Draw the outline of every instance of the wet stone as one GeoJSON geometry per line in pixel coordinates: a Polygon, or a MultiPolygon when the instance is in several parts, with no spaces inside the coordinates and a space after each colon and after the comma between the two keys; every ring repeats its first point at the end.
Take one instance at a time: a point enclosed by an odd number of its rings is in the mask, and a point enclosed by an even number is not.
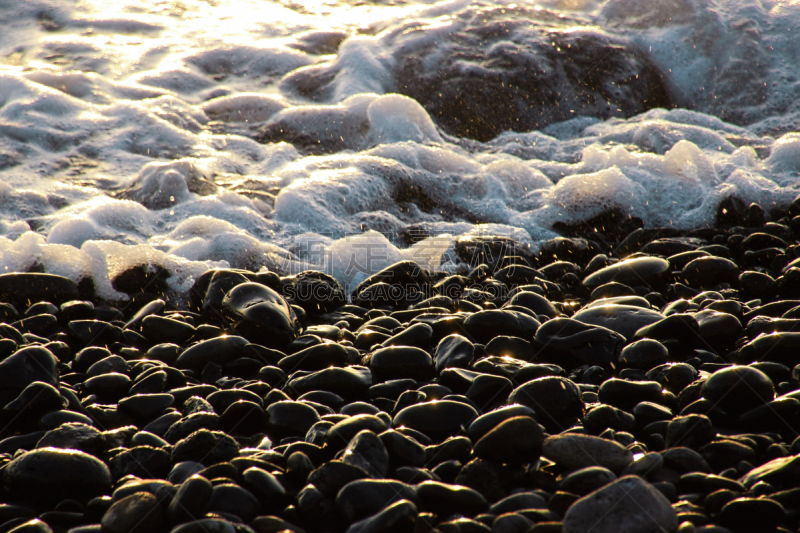
{"type": "Polygon", "coordinates": [[[584,415],[584,405],[580,390],[576,384],[568,379],[557,377],[543,377],[528,382],[518,387],[509,395],[508,402],[521,404],[529,407],[536,412],[540,423],[551,432],[558,432],[569,427],[584,415]]]}
{"type": "Polygon", "coordinates": [[[371,387],[373,382],[372,372],[368,368],[361,366],[350,366],[343,368],[335,367],[301,375],[292,374],[287,385],[299,394],[303,394],[314,391],[326,391],[339,395],[343,398],[361,398],[365,391],[371,387]]]}
{"type": "Polygon", "coordinates": [[[414,488],[402,482],[391,480],[372,480],[363,479],[350,482],[341,489],[336,496],[335,501],[336,508],[350,523],[372,515],[378,512],[387,506],[402,500],[417,501],[414,488]]]}
{"type": "Polygon", "coordinates": [[[253,342],[271,348],[282,349],[289,345],[295,338],[299,329],[294,312],[285,300],[275,291],[264,285],[257,283],[243,283],[235,287],[228,292],[222,302],[222,312],[235,332],[253,342]]]}
{"type": "Polygon", "coordinates": [[[542,455],[552,460],[562,467],[571,470],[575,470],[591,466],[602,466],[614,472],[621,472],[633,461],[632,453],[619,443],[608,439],[586,435],[564,433],[559,435],[553,435],[544,440],[542,455]]]}
{"type": "Polygon", "coordinates": [[[535,342],[538,359],[558,364],[567,365],[571,359],[595,365],[606,365],[616,361],[625,342],[625,337],[605,327],[588,324],[572,318],[555,318],[544,323],[536,332],[535,342]]]}
{"type": "Polygon", "coordinates": [[[594,466],[577,470],[566,475],[559,481],[557,486],[559,491],[567,492],[583,496],[596,490],[616,480],[617,476],[612,472],[606,468],[594,466]]]}
{"type": "Polygon", "coordinates": [[[774,398],[774,387],[771,381],[763,372],[751,367],[739,366],[721,369],[715,372],[704,384],[701,392],[702,397],[712,402],[725,412],[732,414],[740,414],[746,411],[760,406],[774,398]]]}
{"type": "Polygon", "coordinates": [[[242,348],[249,343],[248,339],[238,336],[224,336],[205,340],[191,346],[181,353],[174,364],[177,369],[187,369],[202,370],[209,363],[225,364],[240,356],[242,348]]]}
{"type": "Polygon", "coordinates": [[[477,411],[467,404],[450,400],[435,401],[419,403],[405,408],[395,415],[393,422],[394,427],[406,426],[432,437],[446,435],[451,435],[457,431],[463,426],[467,425],[478,416],[477,411]]]}
{"type": "Polygon", "coordinates": [[[145,445],[140,445],[125,450],[112,457],[108,462],[113,479],[119,479],[127,475],[134,475],[138,477],[166,477],[170,469],[170,454],[161,449],[145,445]]]}
{"type": "Polygon", "coordinates": [[[165,531],[167,526],[166,519],[166,514],[157,497],[146,492],[137,492],[115,502],[104,515],[102,519],[102,530],[111,533],[142,533],[156,531],[165,531]]]}
{"type": "Polygon", "coordinates": [[[512,336],[527,339],[532,339],[540,325],[538,321],[530,316],[516,311],[502,310],[488,310],[478,312],[471,315],[464,321],[463,327],[477,342],[485,344],[498,335],[512,336]]]}
{"type": "Polygon", "coordinates": [[[713,287],[722,282],[733,284],[737,281],[740,274],[739,268],[733,261],[720,257],[710,256],[695,259],[686,264],[681,272],[681,276],[689,286],[696,288],[704,288],[713,287]]]}
{"type": "Polygon", "coordinates": [[[675,511],[665,497],[649,483],[635,476],[626,476],[576,501],[567,512],[564,518],[563,529],[564,533],[631,533],[662,530],[673,531],[677,530],[678,522],[675,511]]]}
{"type": "Polygon", "coordinates": [[[363,430],[350,440],[342,455],[342,461],[365,470],[372,476],[377,478],[385,477],[389,469],[389,455],[381,439],[374,433],[368,430],[363,430]]]}
{"type": "Polygon", "coordinates": [[[199,475],[194,475],[183,481],[169,504],[167,511],[170,520],[176,523],[180,523],[200,519],[205,515],[211,496],[213,488],[210,482],[205,478],[199,475]]]}
{"type": "Polygon", "coordinates": [[[532,463],[538,460],[541,452],[541,448],[544,441],[544,433],[538,423],[528,416],[521,416],[508,419],[500,423],[484,435],[475,444],[474,453],[480,458],[501,463],[526,464],[532,463]]]}
{"type": "Polygon", "coordinates": [[[419,379],[424,380],[433,377],[435,370],[433,360],[427,352],[419,348],[408,346],[393,346],[376,350],[369,358],[369,368],[377,381],[383,381],[397,379],[419,379]]]}
{"type": "Polygon", "coordinates": [[[84,423],[74,422],[63,424],[56,428],[47,432],[36,445],[37,448],[45,448],[50,447],[66,449],[74,449],[82,451],[94,456],[98,456],[104,452],[106,448],[106,441],[104,435],[97,429],[84,423]]]}
{"type": "Polygon", "coordinates": [[[224,483],[219,485],[214,486],[212,492],[208,505],[208,510],[212,512],[232,514],[248,522],[260,514],[261,507],[257,499],[248,491],[234,484],[228,483],[224,483]]]}
{"type": "Polygon", "coordinates": [[[424,481],[415,487],[420,509],[435,513],[441,516],[447,516],[453,514],[459,514],[463,516],[471,517],[488,510],[488,504],[485,498],[478,491],[464,486],[448,484],[434,481],[424,481]]]}
{"type": "Polygon", "coordinates": [[[110,493],[112,479],[108,467],[94,456],[79,451],[54,448],[42,448],[22,454],[11,461],[5,468],[3,477],[6,489],[18,496],[32,502],[47,502],[54,503],[67,498],[86,501],[94,497],[110,493]],[[46,486],[47,491],[41,490],[46,486]]]}
{"type": "Polygon", "coordinates": [[[418,511],[416,506],[413,502],[404,499],[396,502],[388,506],[376,514],[363,520],[353,523],[347,531],[350,533],[356,533],[374,531],[412,531],[418,515],[418,511]]]}
{"type": "Polygon", "coordinates": [[[633,339],[636,332],[642,328],[662,320],[664,316],[659,312],[636,306],[611,304],[595,307],[585,308],[573,315],[573,319],[581,322],[606,328],[618,333],[627,339],[633,339]]]}
{"type": "Polygon", "coordinates": [[[667,362],[669,354],[665,346],[658,341],[650,339],[643,339],[627,345],[622,351],[620,355],[620,363],[632,368],[648,370],[667,362]]]}
{"type": "Polygon", "coordinates": [[[653,257],[639,257],[622,261],[601,269],[588,276],[583,280],[583,284],[591,289],[612,281],[631,286],[649,284],[659,286],[662,280],[662,276],[669,270],[669,263],[665,260],[653,257]]]}
{"type": "Polygon", "coordinates": [[[141,332],[147,339],[154,343],[163,343],[168,342],[176,344],[181,344],[189,340],[195,333],[195,328],[189,324],[176,319],[155,315],[150,315],[143,318],[141,325],[141,332]]]}
{"type": "Polygon", "coordinates": [[[175,444],[171,454],[172,463],[177,463],[185,461],[195,461],[208,465],[231,460],[238,455],[239,445],[233,438],[221,432],[204,429],[200,429],[175,444]]]}

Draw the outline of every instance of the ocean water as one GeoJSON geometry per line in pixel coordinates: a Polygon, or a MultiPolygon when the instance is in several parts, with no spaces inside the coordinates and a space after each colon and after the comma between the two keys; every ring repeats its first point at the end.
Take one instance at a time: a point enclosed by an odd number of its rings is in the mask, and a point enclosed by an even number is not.
{"type": "Polygon", "coordinates": [[[134,265],[162,266],[172,271],[170,297],[179,303],[198,275],[211,267],[268,268],[284,275],[311,268],[325,270],[350,286],[398,259],[414,259],[428,267],[456,271],[463,267],[451,251],[457,238],[472,235],[505,235],[534,251],[562,225],[578,225],[609,210],[638,218],[648,227],[699,228],[713,224],[718,204],[729,197],[760,204],[765,211],[790,204],[800,193],[800,2],[789,0],[545,0],[526,2],[499,0],[0,0],[0,273],[40,269],[79,280],[91,275],[101,298],[126,300],[110,283],[116,274],[134,265]]]}

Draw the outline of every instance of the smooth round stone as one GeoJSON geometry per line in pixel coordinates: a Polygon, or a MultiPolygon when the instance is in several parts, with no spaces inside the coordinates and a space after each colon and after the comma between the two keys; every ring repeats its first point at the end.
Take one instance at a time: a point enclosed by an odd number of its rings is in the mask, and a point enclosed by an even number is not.
{"type": "Polygon", "coordinates": [[[689,286],[697,288],[708,287],[713,287],[723,282],[732,284],[736,283],[740,274],[740,269],[733,261],[720,257],[712,256],[696,258],[686,264],[681,272],[681,276],[689,286]]]}
{"type": "Polygon", "coordinates": [[[418,515],[418,510],[415,504],[409,500],[403,499],[388,506],[374,515],[352,524],[348,530],[349,532],[392,531],[413,531],[418,515]]]}
{"type": "Polygon", "coordinates": [[[558,482],[557,487],[559,491],[567,492],[583,496],[600,488],[616,480],[617,476],[612,472],[606,468],[594,466],[580,469],[570,473],[558,482]]]}
{"type": "Polygon", "coordinates": [[[167,373],[164,371],[157,371],[151,373],[144,377],[140,376],[136,379],[131,387],[130,392],[132,395],[139,394],[151,394],[163,392],[167,385],[168,377],[167,373]]]}
{"type": "Polygon", "coordinates": [[[618,333],[602,326],[593,325],[570,318],[554,318],[544,323],[536,332],[535,343],[538,350],[538,357],[556,363],[563,359],[567,360],[574,358],[585,363],[597,365],[606,365],[617,360],[618,355],[625,342],[625,338],[618,333]]]}
{"type": "Polygon", "coordinates": [[[25,387],[16,398],[4,406],[3,411],[27,416],[38,417],[47,412],[58,410],[67,407],[68,403],[66,399],[62,397],[58,389],[49,384],[38,382],[33,382],[25,387]]]}
{"type": "Polygon", "coordinates": [[[94,423],[87,415],[70,410],[58,410],[56,411],[52,411],[42,416],[39,422],[39,428],[47,430],[55,429],[64,424],[71,423],[80,423],[90,425],[94,423]]]}
{"type": "Polygon", "coordinates": [[[306,313],[313,316],[324,314],[334,310],[346,303],[346,296],[343,288],[339,282],[331,276],[322,272],[314,271],[304,271],[289,279],[289,283],[283,289],[285,295],[290,302],[303,308],[306,313]]]}
{"type": "Polygon", "coordinates": [[[182,483],[187,479],[205,469],[204,465],[200,463],[192,461],[183,461],[175,464],[168,475],[168,481],[176,485],[182,483]]]}
{"type": "Polygon", "coordinates": [[[170,343],[161,343],[150,348],[146,353],[147,358],[163,362],[169,365],[174,365],[182,351],[182,348],[176,344],[170,343]]]}
{"type": "Polygon", "coordinates": [[[723,506],[718,517],[719,523],[736,531],[744,531],[769,530],[775,528],[781,524],[786,516],[786,512],[782,505],[772,499],[743,497],[734,499],[723,506]]]}
{"type": "Polygon", "coordinates": [[[124,398],[119,401],[119,406],[122,410],[138,420],[144,420],[149,419],[162,411],[174,403],[174,398],[171,394],[165,393],[158,393],[154,394],[138,394],[124,398]]]}
{"type": "Polygon", "coordinates": [[[551,432],[558,432],[572,426],[575,421],[584,415],[584,405],[579,387],[569,379],[551,376],[532,380],[519,386],[509,395],[508,402],[527,406],[537,413],[539,422],[551,432]]]}
{"type": "Polygon", "coordinates": [[[436,400],[412,405],[403,409],[394,416],[393,427],[405,426],[430,436],[451,435],[458,431],[463,425],[467,425],[478,416],[477,411],[470,405],[460,402],[449,400],[436,400]]]}
{"type": "Polygon", "coordinates": [[[393,346],[376,350],[369,358],[369,367],[376,381],[384,381],[396,379],[407,379],[427,380],[434,376],[435,370],[433,360],[427,352],[419,348],[408,346],[393,346]]]}
{"type": "Polygon", "coordinates": [[[300,436],[305,434],[314,424],[320,420],[320,416],[314,408],[306,403],[302,402],[288,401],[280,401],[270,405],[267,409],[271,427],[275,430],[283,434],[300,436]]]}
{"type": "Polygon", "coordinates": [[[249,437],[259,433],[265,433],[269,422],[269,418],[262,406],[254,402],[243,400],[239,400],[226,408],[220,418],[220,428],[227,433],[234,436],[242,436],[249,437]]]}
{"type": "Polygon", "coordinates": [[[678,521],[676,514],[669,501],[663,494],[647,482],[636,476],[625,476],[576,501],[565,514],[563,524],[563,533],[642,533],[650,531],[677,531],[678,521]]]}
{"type": "Polygon", "coordinates": [[[179,418],[170,424],[163,434],[164,439],[171,443],[175,443],[180,440],[187,437],[199,429],[217,430],[220,417],[214,413],[204,412],[194,412],[183,418],[179,418]]]}
{"type": "MultiPolygon", "coordinates": [[[[320,467],[310,473],[308,479],[308,483],[312,484],[316,487],[325,495],[334,498],[342,487],[355,480],[369,478],[370,474],[363,469],[354,465],[346,463],[340,460],[333,460],[322,464],[320,467]]],[[[258,496],[259,492],[255,491],[251,486],[247,487],[258,496]]],[[[275,480],[276,486],[283,488],[275,480]]]]}
{"type": "Polygon", "coordinates": [[[406,435],[395,430],[387,430],[378,435],[389,453],[393,464],[400,464],[408,466],[420,467],[424,465],[426,458],[425,448],[413,438],[406,435]]]}
{"type": "Polygon", "coordinates": [[[139,477],[166,477],[170,469],[170,455],[165,450],[146,445],[141,445],[126,449],[111,458],[108,463],[113,479],[119,479],[128,475],[133,475],[139,477]]]}
{"type": "Polygon", "coordinates": [[[130,446],[149,446],[155,448],[163,448],[169,445],[167,441],[156,435],[147,431],[141,431],[132,436],[130,443],[130,446]]]}
{"type": "Polygon", "coordinates": [[[654,422],[669,421],[675,414],[667,407],[652,402],[644,401],[634,406],[633,413],[637,422],[641,427],[645,427],[654,422]]]}
{"type": "Polygon", "coordinates": [[[185,461],[194,461],[209,465],[227,461],[237,456],[239,451],[239,445],[236,440],[222,432],[200,429],[175,444],[171,455],[173,464],[185,461]]]}
{"type": "Polygon", "coordinates": [[[512,404],[495,409],[476,418],[469,426],[467,434],[472,442],[476,442],[487,433],[504,421],[515,417],[524,416],[530,417],[535,420],[537,415],[534,410],[527,406],[518,404],[512,404]]]}
{"type": "Polygon", "coordinates": [[[112,504],[102,519],[102,531],[112,533],[142,533],[163,530],[167,525],[166,514],[157,497],[147,492],[137,492],[119,500],[112,504]]]}
{"type": "Polygon", "coordinates": [[[71,449],[83,451],[91,455],[96,456],[102,454],[106,448],[106,443],[105,436],[97,429],[84,423],[73,422],[64,424],[55,429],[48,431],[39,441],[36,446],[38,448],[45,448],[49,447],[65,449],[71,449]]]}
{"type": "Polygon", "coordinates": [[[57,502],[67,498],[86,501],[94,497],[109,493],[111,489],[111,474],[107,466],[97,458],[84,452],[47,447],[26,452],[12,460],[5,468],[3,477],[6,489],[16,496],[32,502],[57,502]]]}
{"type": "Polygon", "coordinates": [[[694,314],[698,323],[700,336],[710,345],[713,350],[723,354],[734,347],[743,330],[741,323],[737,317],[725,312],[720,312],[713,310],[707,309],[694,314]]]}
{"type": "Polygon", "coordinates": [[[480,458],[500,463],[521,464],[533,463],[539,459],[544,438],[543,430],[535,420],[528,416],[518,416],[506,420],[500,423],[488,432],[475,443],[473,452],[480,458]]]}
{"type": "Polygon", "coordinates": [[[698,414],[690,414],[688,415],[676,417],[669,422],[665,437],[667,446],[671,448],[678,446],[683,446],[694,449],[698,449],[702,446],[710,442],[716,433],[711,421],[707,416],[698,414]]]}
{"type": "Polygon", "coordinates": [[[437,372],[453,367],[467,367],[472,360],[474,355],[475,349],[474,344],[460,334],[452,334],[443,338],[438,344],[435,350],[434,361],[437,372]]]}
{"type": "Polygon", "coordinates": [[[181,344],[189,340],[195,333],[195,328],[189,324],[178,320],[153,314],[143,318],[141,322],[141,334],[153,343],[168,343],[181,344]]]}
{"type": "Polygon", "coordinates": [[[231,483],[224,483],[213,487],[211,498],[208,504],[208,509],[210,512],[223,513],[228,513],[239,517],[244,521],[248,522],[260,514],[261,510],[261,506],[257,499],[249,491],[231,483]]]}
{"type": "Polygon", "coordinates": [[[95,394],[99,399],[108,400],[116,400],[124,396],[129,392],[131,380],[127,375],[114,372],[93,377],[86,380],[83,385],[83,392],[86,394],[95,394]]]}
{"type": "Polygon", "coordinates": [[[753,469],[738,480],[748,488],[752,488],[756,483],[762,482],[767,483],[779,489],[788,489],[798,487],[797,481],[800,476],[800,456],[794,456],[782,457],[774,459],[764,464],[753,469]]]}
{"type": "Polygon", "coordinates": [[[380,438],[372,432],[368,430],[363,430],[350,440],[342,455],[342,461],[348,464],[361,468],[369,473],[374,477],[381,478],[386,477],[389,470],[389,454],[380,438]]]}
{"type": "Polygon", "coordinates": [[[122,333],[122,329],[114,324],[101,320],[75,320],[68,323],[68,327],[71,333],[81,342],[85,345],[92,345],[99,346],[110,345],[119,340],[122,333]]]}
{"type": "Polygon", "coordinates": [[[656,366],[646,373],[646,379],[659,382],[664,388],[677,395],[686,387],[696,380],[698,375],[698,371],[690,365],[685,363],[670,363],[662,365],[656,366]]]}
{"type": "Polygon", "coordinates": [[[762,405],[773,400],[775,395],[773,384],[766,374],[754,368],[745,366],[731,366],[717,371],[707,379],[701,390],[702,397],[712,402],[725,412],[731,414],[739,414],[762,405]]]}
{"type": "Polygon", "coordinates": [[[528,361],[534,359],[534,350],[532,344],[528,341],[519,337],[501,336],[496,336],[485,347],[486,352],[492,355],[510,357],[521,360],[528,361]]]}
{"type": "Polygon", "coordinates": [[[654,257],[640,257],[616,263],[601,269],[584,278],[583,283],[586,287],[593,288],[613,281],[630,286],[658,283],[663,275],[669,270],[669,264],[666,260],[654,257]]]}
{"type": "MultiPolygon", "coordinates": [[[[268,508],[280,505],[284,500],[286,493],[284,488],[273,474],[261,468],[253,466],[246,469],[242,474],[242,486],[255,496],[264,507],[268,508]]],[[[309,482],[314,483],[310,479],[309,482]]]]}
{"type": "Polygon", "coordinates": [[[360,398],[372,386],[373,380],[372,373],[367,367],[355,365],[343,368],[337,367],[329,368],[291,378],[287,384],[290,388],[300,394],[305,394],[314,391],[326,391],[338,395],[343,399],[360,398]]]}
{"type": "Polygon", "coordinates": [[[41,346],[30,346],[18,350],[0,363],[0,402],[5,403],[15,397],[26,387],[34,382],[42,382],[54,386],[58,385],[57,359],[50,350],[41,346]]]}
{"type": "Polygon", "coordinates": [[[602,466],[614,472],[621,472],[633,461],[632,453],[621,444],[611,440],[593,436],[577,434],[564,433],[557,435],[553,435],[544,440],[542,451],[542,455],[555,462],[564,469],[575,470],[592,466],[602,466]]]}
{"type": "Polygon", "coordinates": [[[402,500],[417,500],[414,488],[402,482],[385,479],[378,480],[374,479],[361,479],[350,482],[337,493],[335,500],[336,508],[349,522],[353,522],[376,513],[387,506],[402,500]]]}
{"type": "Polygon", "coordinates": [[[59,305],[79,298],[79,291],[76,283],[66,277],[45,273],[10,273],[0,275],[0,301],[13,305],[17,309],[26,309],[30,302],[39,302],[44,301],[59,305]]]}
{"type": "Polygon", "coordinates": [[[282,349],[289,345],[297,336],[299,326],[294,313],[289,305],[280,294],[265,285],[253,282],[239,284],[229,291],[222,300],[221,310],[235,332],[255,343],[271,348],[282,349]]]}
{"type": "Polygon", "coordinates": [[[589,324],[606,328],[616,332],[628,339],[632,339],[637,330],[657,322],[665,318],[660,312],[636,306],[612,304],[582,309],[575,314],[572,319],[589,324]]]}
{"type": "Polygon", "coordinates": [[[465,486],[448,484],[435,481],[424,481],[416,486],[416,493],[420,509],[443,516],[458,514],[468,517],[473,517],[488,510],[488,503],[480,492],[465,486]]]}
{"type": "Polygon", "coordinates": [[[665,364],[668,360],[669,355],[666,347],[658,341],[650,339],[643,339],[627,345],[622,351],[620,355],[620,362],[628,367],[633,368],[648,370],[660,365],[665,364]]]}
{"type": "Polygon", "coordinates": [[[636,420],[633,415],[613,406],[605,404],[600,404],[587,412],[582,421],[585,429],[591,434],[598,435],[609,428],[618,431],[634,432],[636,426],[636,420]]]}
{"type": "Polygon", "coordinates": [[[211,484],[205,477],[198,475],[192,475],[182,483],[173,497],[167,509],[168,516],[173,523],[180,523],[201,519],[206,513],[213,489],[211,484]]]}
{"type": "Polygon", "coordinates": [[[431,343],[433,339],[433,330],[430,325],[423,323],[415,323],[397,334],[391,337],[382,343],[383,347],[396,346],[412,346],[420,348],[427,348],[431,343]]]}
{"type": "Polygon", "coordinates": [[[286,372],[290,373],[296,370],[303,370],[314,371],[334,366],[343,366],[347,364],[348,360],[348,353],[344,346],[334,343],[322,343],[304,349],[283,358],[276,365],[286,372]]]}
{"type": "Polygon", "coordinates": [[[224,335],[224,336],[208,339],[195,344],[183,351],[174,363],[175,367],[179,369],[193,369],[199,371],[203,369],[208,363],[214,363],[222,365],[232,361],[239,357],[243,347],[249,343],[248,339],[240,336],[234,336],[224,335]]]}
{"type": "Polygon", "coordinates": [[[657,403],[663,400],[662,387],[660,383],[653,381],[629,381],[622,379],[613,378],[604,382],[600,387],[598,391],[598,397],[601,402],[611,405],[626,411],[632,411],[633,407],[639,403],[645,401],[657,403]]]}
{"type": "Polygon", "coordinates": [[[498,335],[513,336],[525,339],[532,339],[540,325],[538,321],[527,314],[515,311],[503,310],[487,310],[474,313],[464,321],[463,327],[477,342],[485,344],[498,335]]]}
{"type": "MultiPolygon", "coordinates": [[[[204,399],[212,408],[213,412],[220,413],[224,412],[229,406],[238,401],[242,400],[252,402],[263,406],[263,401],[261,397],[252,391],[244,389],[224,389],[212,393],[204,399]]],[[[205,404],[203,403],[204,410],[208,409],[205,404]]]]}
{"type": "Polygon", "coordinates": [[[544,315],[550,318],[558,317],[561,313],[552,305],[552,303],[544,297],[536,293],[528,291],[520,291],[510,298],[505,305],[512,306],[518,306],[526,308],[538,315],[544,315]]]}

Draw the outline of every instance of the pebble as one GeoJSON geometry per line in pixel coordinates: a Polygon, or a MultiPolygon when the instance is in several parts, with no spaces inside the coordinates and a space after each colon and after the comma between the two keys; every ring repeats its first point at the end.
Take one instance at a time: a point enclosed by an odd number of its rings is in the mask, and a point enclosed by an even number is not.
{"type": "Polygon", "coordinates": [[[474,344],[460,334],[453,334],[445,337],[440,341],[436,347],[434,357],[435,368],[438,373],[447,368],[454,367],[465,367],[472,361],[475,350],[474,344]]]}
{"type": "Polygon", "coordinates": [[[527,314],[515,311],[496,309],[476,312],[470,315],[464,322],[463,327],[477,342],[485,344],[498,335],[513,336],[525,339],[533,337],[540,325],[538,321],[527,314]]]}
{"type": "Polygon", "coordinates": [[[377,533],[385,531],[400,531],[413,530],[418,514],[418,510],[415,504],[409,500],[403,499],[388,506],[375,515],[360,521],[354,523],[348,528],[347,533],[377,533]]]}
{"type": "Polygon", "coordinates": [[[625,476],[576,501],[569,509],[564,517],[563,528],[564,533],[635,533],[653,531],[677,531],[678,521],[675,511],[665,497],[649,483],[635,476],[625,476]]]}
{"type": "Polygon", "coordinates": [[[544,323],[536,332],[535,341],[538,359],[566,366],[572,358],[581,362],[596,365],[607,365],[616,362],[625,343],[625,338],[620,334],[605,327],[589,324],[573,318],[554,318],[544,323]]]}
{"type": "Polygon", "coordinates": [[[584,278],[583,283],[586,287],[593,288],[613,281],[630,286],[636,286],[646,284],[652,284],[659,285],[662,277],[668,270],[670,265],[666,260],[654,257],[640,257],[619,262],[601,269],[584,278]]]}
{"type": "Polygon", "coordinates": [[[745,366],[732,366],[715,371],[706,381],[701,390],[702,397],[712,402],[722,410],[731,414],[739,414],[762,405],[774,399],[775,394],[773,382],[762,372],[754,368],[745,366]]]}
{"type": "Polygon", "coordinates": [[[228,461],[237,456],[240,446],[233,438],[222,432],[200,429],[176,443],[172,450],[171,459],[173,463],[188,461],[193,461],[208,465],[228,461]]]}
{"type": "Polygon", "coordinates": [[[94,497],[108,494],[111,489],[112,478],[108,467],[96,457],[81,451],[47,447],[22,453],[4,467],[3,478],[6,489],[17,497],[36,502],[57,502],[67,498],[85,502],[94,497]]]}
{"type": "Polygon", "coordinates": [[[396,414],[392,422],[395,428],[405,426],[425,434],[431,437],[435,437],[444,434],[451,435],[463,426],[467,426],[478,416],[478,412],[470,405],[462,402],[447,400],[424,402],[406,407],[396,414]]]}
{"type": "Polygon", "coordinates": [[[531,464],[539,459],[544,439],[544,432],[537,422],[528,416],[518,416],[503,421],[485,434],[474,444],[474,453],[480,458],[500,463],[521,464],[531,464]]]}
{"type": "Polygon", "coordinates": [[[424,481],[416,486],[416,494],[421,510],[435,513],[441,516],[456,514],[468,517],[473,517],[488,510],[488,503],[481,493],[468,487],[432,481],[424,481]]]}
{"type": "Polygon", "coordinates": [[[637,306],[616,304],[581,309],[571,318],[581,322],[606,328],[619,334],[628,339],[633,339],[638,330],[662,320],[664,316],[659,312],[637,306]]]}
{"type": "Polygon", "coordinates": [[[378,349],[370,355],[368,366],[375,380],[380,382],[397,379],[409,379],[424,380],[432,378],[435,372],[434,361],[428,353],[420,348],[409,346],[393,346],[378,349]]]}
{"type": "Polygon", "coordinates": [[[389,505],[404,500],[417,501],[417,491],[411,486],[399,481],[384,479],[379,480],[367,479],[359,479],[346,484],[338,493],[335,498],[335,507],[348,521],[353,522],[375,514],[389,505]]]}
{"type": "Polygon", "coordinates": [[[633,460],[633,454],[621,444],[613,440],[587,435],[564,433],[557,435],[552,435],[543,440],[542,455],[569,470],[575,470],[592,466],[600,466],[615,472],[622,472],[633,460]]]}
{"type": "Polygon", "coordinates": [[[112,533],[141,533],[166,530],[166,514],[157,497],[146,492],[136,492],[117,501],[106,511],[102,518],[102,531],[112,533]]]}
{"type": "Polygon", "coordinates": [[[532,408],[538,415],[538,420],[548,431],[553,432],[563,431],[584,415],[584,405],[579,387],[569,379],[551,376],[532,380],[516,388],[508,397],[508,403],[517,403],[532,408]]]}

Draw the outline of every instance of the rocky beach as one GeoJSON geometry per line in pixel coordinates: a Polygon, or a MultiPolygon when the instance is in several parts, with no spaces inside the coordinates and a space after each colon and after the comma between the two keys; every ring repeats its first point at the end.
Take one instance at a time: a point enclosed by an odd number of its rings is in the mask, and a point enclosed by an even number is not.
{"type": "Polygon", "coordinates": [[[337,280],[317,270],[288,276],[237,269],[209,270],[196,280],[184,309],[165,304],[163,272],[128,271],[113,282],[129,291],[129,305],[112,307],[65,277],[42,273],[1,274],[0,393],[2,400],[0,532],[145,532],[499,532],[503,533],[764,532],[796,531],[800,517],[800,351],[800,257],[800,200],[769,218],[757,205],[721,207],[715,227],[688,232],[667,228],[625,230],[636,220],[593,220],[594,238],[560,237],[547,241],[535,255],[508,238],[460,239],[456,249],[474,266],[462,275],[427,270],[410,261],[399,262],[366,278],[349,295],[337,280]]]}

